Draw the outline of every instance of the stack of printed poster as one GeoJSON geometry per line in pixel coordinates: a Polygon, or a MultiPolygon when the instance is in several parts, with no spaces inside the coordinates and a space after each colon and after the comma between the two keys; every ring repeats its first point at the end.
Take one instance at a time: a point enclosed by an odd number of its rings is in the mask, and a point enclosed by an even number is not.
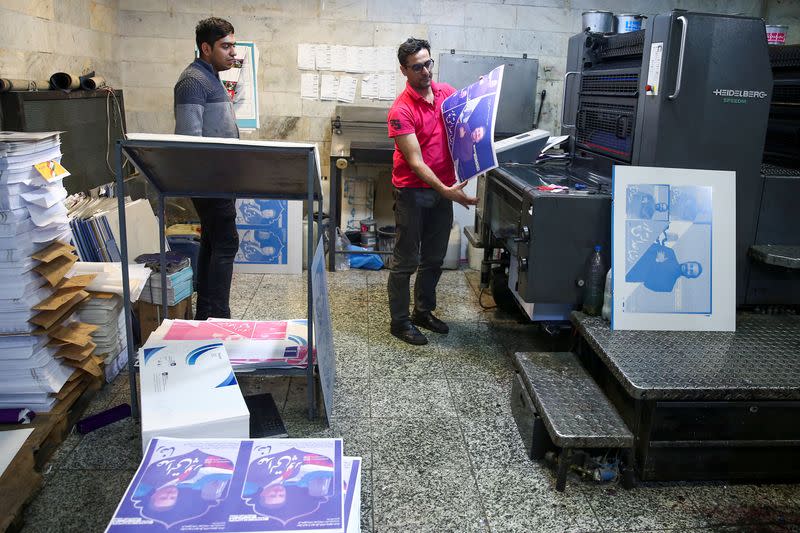
{"type": "Polygon", "coordinates": [[[151,440],[142,462],[106,530],[110,533],[137,531],[189,531],[359,533],[360,527],[361,459],[353,457],[342,457],[342,439],[202,439],[190,440],[159,437],[151,440]]]}
{"type": "Polygon", "coordinates": [[[149,342],[202,341],[217,341],[223,344],[236,373],[262,368],[305,368],[308,360],[307,320],[260,321],[228,320],[211,318],[207,321],[166,320],[150,335],[149,342]]]}
{"type": "Polygon", "coordinates": [[[58,400],[80,392],[80,386],[87,374],[102,376],[100,362],[93,355],[94,346],[89,335],[91,327],[76,321],[73,315],[79,304],[90,296],[84,289],[91,279],[87,277],[65,279],[66,274],[77,260],[73,247],[63,242],[69,235],[67,212],[62,200],[68,195],[61,181],[70,174],[61,166],[60,136],[58,132],[38,133],[0,132],[0,408],[25,408],[38,412],[49,412],[58,400]]]}

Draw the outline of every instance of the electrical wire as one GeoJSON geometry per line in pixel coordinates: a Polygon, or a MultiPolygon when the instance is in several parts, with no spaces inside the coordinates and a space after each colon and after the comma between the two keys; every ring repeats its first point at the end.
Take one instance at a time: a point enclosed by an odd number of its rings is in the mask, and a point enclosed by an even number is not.
{"type": "Polygon", "coordinates": [[[111,128],[113,117],[113,109],[111,105],[111,100],[113,99],[116,110],[116,114],[120,122],[120,128],[124,137],[127,133],[122,115],[121,107],[114,88],[110,86],[106,86],[99,90],[106,91],[107,135],[106,164],[112,176],[116,177],[116,172],[112,167],[110,163],[111,145],[111,128]]]}

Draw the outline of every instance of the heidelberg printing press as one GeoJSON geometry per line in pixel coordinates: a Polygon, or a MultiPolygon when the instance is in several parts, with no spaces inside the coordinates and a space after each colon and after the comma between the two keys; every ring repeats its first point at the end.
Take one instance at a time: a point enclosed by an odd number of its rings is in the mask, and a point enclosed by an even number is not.
{"type": "MultiPolygon", "coordinates": [[[[543,458],[546,450],[557,450],[558,488],[563,490],[567,470],[576,464],[585,471],[587,455],[575,449],[618,448],[623,480],[632,469],[642,480],[693,479],[797,479],[800,475],[800,429],[795,422],[800,414],[800,318],[795,314],[738,314],[736,332],[677,332],[611,331],[606,321],[571,311],[579,306],[587,261],[595,245],[601,245],[609,265],[611,233],[611,188],[614,165],[627,165],[736,171],[736,240],[737,304],[744,308],[765,304],[791,306],[800,303],[792,244],[797,244],[797,216],[790,220],[799,181],[762,173],[765,134],[778,116],[770,111],[774,82],[762,19],[677,10],[651,18],[645,30],[623,34],[580,33],[569,40],[562,133],[571,135],[568,157],[560,160],[506,162],[485,176],[473,239],[485,247],[482,283],[508,287],[533,322],[570,318],[577,332],[574,353],[516,353],[519,372],[512,394],[512,410],[531,458],[543,458]],[[566,192],[542,190],[553,185],[567,186],[566,192]]],[[[786,107],[774,127],[797,142],[795,109],[786,107]]]]}

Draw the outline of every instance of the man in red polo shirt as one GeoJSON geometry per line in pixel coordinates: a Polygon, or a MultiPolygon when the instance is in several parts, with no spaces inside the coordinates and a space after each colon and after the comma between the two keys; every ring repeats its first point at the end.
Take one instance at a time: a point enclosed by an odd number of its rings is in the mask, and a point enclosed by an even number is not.
{"type": "Polygon", "coordinates": [[[465,206],[477,204],[477,198],[467,196],[463,191],[466,182],[457,184],[441,110],[443,101],[456,91],[451,85],[434,83],[432,79],[433,62],[428,41],[410,38],[398,49],[399,68],[407,80],[406,88],[397,98],[389,111],[388,120],[389,137],[395,140],[392,181],[394,187],[396,238],[394,249],[394,265],[388,278],[388,291],[391,316],[391,333],[407,343],[421,345],[428,342],[417,326],[442,334],[448,333],[449,327],[431,313],[436,307],[436,289],[447,247],[453,220],[453,200],[465,206]],[[417,274],[414,290],[414,308],[410,315],[409,279],[416,270],[417,274]]]}

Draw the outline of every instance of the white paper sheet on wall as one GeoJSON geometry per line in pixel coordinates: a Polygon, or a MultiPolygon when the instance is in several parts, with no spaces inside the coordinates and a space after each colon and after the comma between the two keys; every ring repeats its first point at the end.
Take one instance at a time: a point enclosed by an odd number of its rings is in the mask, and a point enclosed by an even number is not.
{"type": "Polygon", "coordinates": [[[337,100],[347,103],[353,103],[356,95],[357,78],[349,76],[344,76],[339,79],[339,82],[337,92],[337,100]]]}
{"type": "Polygon", "coordinates": [[[330,49],[331,55],[331,64],[330,69],[333,71],[338,71],[342,72],[346,70],[347,64],[347,47],[342,45],[331,45],[330,49]]]}
{"type": "Polygon", "coordinates": [[[331,46],[327,44],[316,44],[315,47],[315,61],[317,70],[331,70],[331,46]]]}
{"type": "Polygon", "coordinates": [[[373,72],[377,71],[378,48],[372,47],[362,47],[362,72],[367,73],[373,72]]]}
{"type": "Polygon", "coordinates": [[[396,49],[389,47],[378,47],[376,54],[376,70],[383,72],[393,72],[397,70],[398,66],[398,61],[396,55],[396,49]]]}
{"type": "Polygon", "coordinates": [[[345,71],[351,73],[359,73],[363,72],[362,59],[363,56],[362,47],[350,46],[346,46],[346,58],[345,71]]]}
{"type": "Polygon", "coordinates": [[[373,74],[369,75],[366,75],[362,78],[361,83],[361,98],[377,99],[379,94],[378,89],[378,78],[377,74],[373,74]]]}
{"type": "Polygon", "coordinates": [[[336,100],[337,96],[339,79],[336,76],[324,74],[320,76],[320,100],[336,100]]]}
{"type": "Polygon", "coordinates": [[[378,74],[378,78],[379,100],[394,100],[396,96],[396,79],[394,73],[378,74]]]}
{"type": "Polygon", "coordinates": [[[308,99],[317,99],[319,96],[319,75],[315,73],[303,73],[301,76],[301,98],[308,99]]]}
{"type": "Polygon", "coordinates": [[[298,45],[298,54],[297,56],[298,68],[302,70],[314,70],[316,66],[315,59],[315,45],[313,44],[302,43],[298,45]]]}

